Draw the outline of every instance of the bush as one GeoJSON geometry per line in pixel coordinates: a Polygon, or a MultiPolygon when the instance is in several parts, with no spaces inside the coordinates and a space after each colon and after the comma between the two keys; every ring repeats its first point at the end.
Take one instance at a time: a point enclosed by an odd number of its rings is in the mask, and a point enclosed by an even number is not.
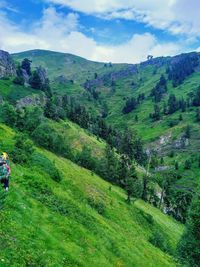
{"type": "Polygon", "coordinates": [[[149,239],[149,242],[153,245],[161,250],[170,254],[172,254],[172,249],[163,233],[159,230],[157,229],[153,231],[152,235],[149,239]]]}
{"type": "Polygon", "coordinates": [[[34,152],[30,160],[31,161],[31,165],[36,166],[42,168],[43,171],[48,174],[51,178],[57,182],[60,182],[61,180],[61,176],[59,171],[56,167],[54,163],[55,162],[50,161],[48,158],[41,154],[36,152],[34,152]]]}
{"type": "Polygon", "coordinates": [[[13,151],[12,150],[11,155],[13,162],[21,164],[26,163],[28,162],[31,156],[34,151],[33,145],[32,141],[28,139],[26,135],[22,134],[18,134],[15,138],[15,143],[13,151]]]}
{"type": "Polygon", "coordinates": [[[25,83],[23,76],[17,76],[13,79],[13,83],[19,85],[24,85],[24,81],[25,83]]]}
{"type": "Polygon", "coordinates": [[[93,208],[101,215],[105,214],[105,212],[106,208],[104,203],[103,202],[92,197],[89,197],[87,200],[89,205],[93,208]]]}
{"type": "Polygon", "coordinates": [[[187,159],[185,162],[184,167],[186,169],[191,169],[192,164],[190,160],[187,159]]]}
{"type": "Polygon", "coordinates": [[[178,125],[179,121],[177,120],[170,120],[168,123],[168,125],[170,128],[175,126],[178,125]]]}
{"type": "Polygon", "coordinates": [[[43,122],[45,123],[42,123],[33,131],[32,136],[39,146],[41,146],[57,154],[59,154],[68,158],[72,159],[73,155],[72,154],[71,149],[65,138],[64,139],[63,135],[56,131],[48,122],[43,122]]]}

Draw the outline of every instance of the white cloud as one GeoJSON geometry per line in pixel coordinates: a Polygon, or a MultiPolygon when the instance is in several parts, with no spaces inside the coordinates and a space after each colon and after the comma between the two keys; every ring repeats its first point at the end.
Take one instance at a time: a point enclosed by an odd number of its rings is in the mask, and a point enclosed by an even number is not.
{"type": "Polygon", "coordinates": [[[111,46],[99,44],[93,39],[88,37],[79,31],[79,23],[77,14],[73,13],[66,15],[60,12],[57,12],[52,6],[43,11],[43,15],[41,19],[32,26],[33,30],[27,32],[23,31],[20,27],[13,24],[7,19],[5,14],[1,13],[0,20],[0,48],[12,52],[16,52],[33,49],[45,49],[70,53],[82,56],[91,60],[104,61],[134,63],[144,60],[148,54],[153,54],[154,56],[173,55],[181,51],[181,46],[178,44],[168,43],[160,44],[154,35],[149,33],[139,34],[134,34],[130,40],[126,43],[114,46],[114,45],[111,46]]]}
{"type": "Polygon", "coordinates": [[[141,0],[88,0],[85,1],[81,0],[44,0],[44,1],[62,5],[66,6],[78,11],[93,15],[99,16],[103,18],[111,19],[118,18],[130,20],[134,20],[145,23],[159,29],[168,30],[172,34],[176,35],[183,34],[190,36],[200,37],[200,31],[199,33],[200,24],[199,15],[200,5],[200,1],[194,0],[170,0],[166,1],[160,0],[153,0],[149,1],[141,0]]]}

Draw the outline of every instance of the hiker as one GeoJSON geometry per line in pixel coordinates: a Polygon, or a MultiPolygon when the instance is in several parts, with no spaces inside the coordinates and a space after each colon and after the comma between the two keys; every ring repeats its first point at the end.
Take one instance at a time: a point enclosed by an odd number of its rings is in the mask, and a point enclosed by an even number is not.
{"type": "Polygon", "coordinates": [[[2,155],[3,160],[5,160],[6,164],[9,164],[9,158],[7,153],[5,152],[3,152],[2,155]]]}
{"type": "Polygon", "coordinates": [[[9,188],[9,179],[11,171],[11,170],[9,166],[6,162],[7,161],[0,161],[0,182],[3,183],[4,187],[4,188],[7,192],[9,188]]]}

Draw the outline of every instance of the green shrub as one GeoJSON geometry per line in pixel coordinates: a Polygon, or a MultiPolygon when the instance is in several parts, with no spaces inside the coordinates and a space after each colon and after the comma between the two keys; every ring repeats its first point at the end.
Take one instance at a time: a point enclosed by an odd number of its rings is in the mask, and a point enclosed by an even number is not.
{"type": "Polygon", "coordinates": [[[166,236],[158,229],[157,229],[153,231],[152,235],[149,239],[149,242],[153,245],[161,250],[170,254],[172,254],[172,249],[167,240],[166,236]]]}
{"type": "Polygon", "coordinates": [[[92,197],[89,197],[87,200],[89,205],[93,208],[100,214],[102,215],[105,214],[106,208],[105,204],[101,201],[92,197]]]}
{"type": "Polygon", "coordinates": [[[32,136],[39,146],[41,146],[57,154],[59,154],[68,158],[72,159],[73,155],[69,144],[62,134],[57,131],[52,127],[48,121],[42,123],[33,131],[32,136]]]}
{"type": "Polygon", "coordinates": [[[42,170],[48,174],[51,178],[57,182],[60,182],[61,180],[61,176],[59,171],[56,167],[54,163],[48,159],[48,158],[41,154],[36,152],[34,152],[31,157],[31,165],[36,166],[42,168],[42,170]]]}
{"type": "Polygon", "coordinates": [[[34,151],[34,149],[32,141],[28,139],[26,135],[22,134],[17,134],[15,138],[15,143],[13,151],[12,150],[11,155],[13,162],[21,164],[26,163],[29,161],[31,156],[34,151]]]}

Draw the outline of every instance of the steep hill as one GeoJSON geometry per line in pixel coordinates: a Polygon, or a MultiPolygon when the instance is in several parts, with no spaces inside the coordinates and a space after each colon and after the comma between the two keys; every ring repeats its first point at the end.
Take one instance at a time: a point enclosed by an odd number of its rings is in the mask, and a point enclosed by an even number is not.
{"type": "MultiPolygon", "coordinates": [[[[14,54],[12,55],[13,59],[19,62],[26,58],[30,59],[33,63],[33,68],[40,65],[47,69],[49,77],[53,81],[61,76],[68,80],[75,80],[79,82],[84,82],[86,78],[90,79],[94,79],[94,73],[103,74],[109,71],[113,67],[112,63],[103,63],[93,62],[77,56],[71,54],[55,52],[51,51],[39,50],[33,50],[14,54]]],[[[126,66],[128,64],[114,64],[114,68],[116,71],[126,66]]],[[[63,81],[62,77],[60,81],[63,81]]]]}
{"type": "Polygon", "coordinates": [[[196,113],[199,107],[191,105],[194,96],[200,83],[199,67],[200,58],[198,53],[193,53],[185,54],[173,57],[157,58],[136,65],[126,64],[113,64],[109,67],[105,67],[103,63],[97,63],[78,58],[74,67],[72,63],[66,64],[72,58],[77,58],[75,56],[47,51],[37,50],[35,51],[29,51],[13,55],[14,59],[19,61],[26,57],[33,59],[33,65],[41,64],[48,67],[51,79],[53,72],[55,77],[69,73],[71,79],[73,74],[74,82],[73,84],[68,81],[64,82],[55,81],[52,78],[52,87],[58,95],[65,93],[78,101],[94,114],[103,114],[107,122],[119,129],[124,128],[128,126],[137,130],[142,139],[145,143],[147,149],[154,148],[159,155],[166,158],[167,163],[171,161],[169,155],[172,151],[175,155],[172,161],[180,161],[180,153],[184,155],[183,158],[190,158],[193,152],[199,152],[199,123],[196,119],[196,113]],[[164,113],[164,105],[168,106],[168,101],[171,94],[175,95],[177,102],[183,99],[188,106],[184,111],[180,107],[172,113],[164,113]],[[155,102],[152,95],[152,90],[159,82],[162,74],[166,79],[167,92],[162,93],[160,102],[155,102]],[[124,114],[123,109],[126,105],[127,101],[133,98],[137,100],[141,95],[143,98],[138,105],[124,114]],[[154,119],[149,117],[154,113],[154,105],[159,106],[160,114],[160,119],[154,119]],[[187,125],[191,126],[191,134],[189,142],[184,139],[184,133],[187,125]],[[85,74],[89,71],[90,75],[85,74]],[[169,70],[172,72],[169,76],[169,70]],[[175,81],[177,83],[174,88],[175,81]]]}
{"type": "Polygon", "coordinates": [[[26,57],[32,60],[35,67],[39,64],[47,67],[50,75],[51,87],[56,95],[59,96],[66,94],[88,110],[89,114],[102,116],[107,123],[113,126],[118,131],[127,127],[136,130],[143,141],[149,156],[150,170],[152,174],[152,178],[156,180],[165,192],[164,202],[167,207],[166,209],[178,219],[185,221],[187,210],[191,201],[193,193],[196,189],[199,183],[200,171],[200,149],[199,144],[200,128],[199,124],[200,118],[200,95],[199,91],[200,77],[200,53],[192,53],[184,54],[173,57],[164,57],[152,59],[139,64],[108,64],[91,62],[71,55],[46,51],[36,50],[13,55],[14,59],[19,61],[26,57]],[[165,180],[168,172],[173,172],[174,180],[166,191],[165,187],[165,180]],[[72,57],[76,63],[72,63],[72,57]],[[68,77],[66,80],[64,76],[68,77]]]}
{"type": "MultiPolygon", "coordinates": [[[[181,225],[155,208],[140,200],[131,205],[126,204],[124,191],[111,185],[89,171],[74,164],[67,160],[40,148],[36,149],[29,165],[11,164],[12,170],[11,188],[8,194],[1,191],[0,232],[1,236],[0,243],[0,258],[1,266],[111,266],[176,266],[174,259],[164,252],[148,241],[155,239],[158,232],[163,236],[165,244],[164,250],[173,253],[183,229],[181,225]],[[44,168],[43,162],[48,162],[50,167],[53,162],[60,171],[63,179],[59,182],[54,181],[48,171],[48,165],[44,168]]],[[[15,132],[1,123],[0,128],[0,143],[1,149],[8,151],[12,149],[15,132]]]]}
{"type": "Polygon", "coordinates": [[[32,68],[25,83],[23,82],[25,69],[17,68],[17,78],[4,76],[0,81],[0,102],[6,103],[0,106],[1,120],[11,126],[12,130],[1,123],[0,148],[12,153],[15,131],[24,131],[38,146],[26,164],[12,164],[13,173],[12,188],[7,196],[1,192],[3,210],[1,214],[2,225],[9,225],[2,229],[3,243],[2,260],[6,267],[15,262],[17,266],[27,266],[27,261],[33,266],[171,266],[177,265],[174,257],[177,243],[184,227],[176,221],[185,222],[190,204],[200,180],[199,128],[200,114],[200,90],[199,86],[200,54],[192,53],[169,57],[155,58],[139,64],[117,64],[92,62],[74,55],[40,50],[33,50],[12,55],[17,66],[25,57],[32,61],[32,68]],[[94,173],[98,173],[106,179],[127,189],[131,185],[122,179],[132,170],[131,162],[135,161],[137,180],[132,172],[131,179],[135,179],[134,185],[138,190],[142,189],[140,195],[146,202],[138,200],[130,205],[126,204],[124,191],[104,181],[94,173]],[[50,83],[45,78],[43,84],[38,72],[39,65],[47,69],[50,83]],[[108,150],[105,155],[106,141],[118,150],[108,150]],[[130,161],[123,170],[123,164],[128,156],[130,161]],[[87,170],[76,165],[66,158],[91,170],[87,170]],[[134,130],[139,134],[144,144],[146,155],[143,150],[143,144],[134,130]],[[167,212],[171,217],[165,216],[167,212]]]}

